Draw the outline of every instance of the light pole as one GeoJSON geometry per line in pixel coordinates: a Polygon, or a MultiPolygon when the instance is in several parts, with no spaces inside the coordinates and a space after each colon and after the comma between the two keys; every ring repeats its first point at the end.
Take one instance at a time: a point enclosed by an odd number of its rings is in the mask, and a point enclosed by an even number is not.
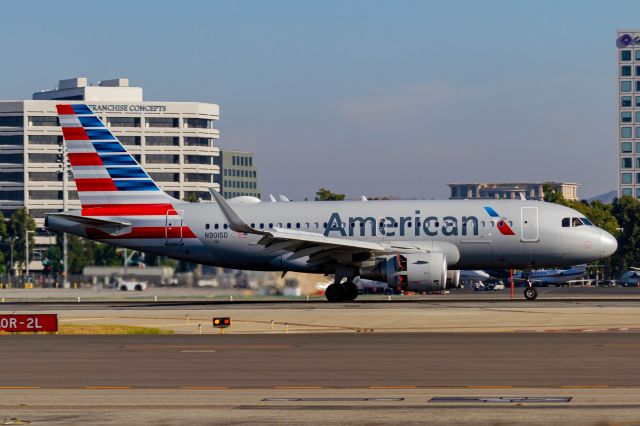
{"type": "MultiPolygon", "coordinates": [[[[60,141],[58,159],[60,162],[60,170],[62,174],[63,192],[63,211],[66,211],[68,206],[68,184],[67,161],[67,152],[62,142],[60,141]]],[[[66,232],[62,234],[63,240],[63,288],[69,288],[68,273],[68,237],[66,232]]]]}
{"type": "Polygon", "coordinates": [[[27,224],[25,222],[25,255],[26,273],[25,282],[29,282],[29,276],[30,272],[29,263],[29,234],[33,233],[34,235],[36,231],[31,231],[26,228],[27,224]]]}

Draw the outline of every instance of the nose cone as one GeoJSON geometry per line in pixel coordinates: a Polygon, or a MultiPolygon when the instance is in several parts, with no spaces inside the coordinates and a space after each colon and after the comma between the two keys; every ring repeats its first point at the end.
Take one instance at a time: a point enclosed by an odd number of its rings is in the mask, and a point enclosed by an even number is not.
{"type": "Polygon", "coordinates": [[[618,246],[617,241],[612,235],[605,231],[604,230],[601,234],[600,238],[601,258],[606,258],[612,255],[616,251],[618,246]]]}

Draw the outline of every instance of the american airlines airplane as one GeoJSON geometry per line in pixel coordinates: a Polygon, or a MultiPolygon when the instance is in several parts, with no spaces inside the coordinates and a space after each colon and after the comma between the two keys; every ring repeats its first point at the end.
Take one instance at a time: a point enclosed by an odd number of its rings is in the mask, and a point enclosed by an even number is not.
{"type": "MultiPolygon", "coordinates": [[[[617,243],[615,237],[593,225],[580,212],[555,204],[522,200],[381,201],[355,201],[262,203],[257,199],[226,200],[215,190],[210,191],[215,202],[191,203],[178,200],[164,193],[90,108],[83,104],[57,105],[65,144],[82,208],[48,215],[45,224],[53,230],[70,233],[112,245],[209,265],[249,270],[290,271],[335,275],[335,281],[324,292],[330,302],[351,301],[358,296],[355,277],[380,281],[395,289],[422,292],[458,286],[460,269],[522,269],[576,265],[608,257],[616,251],[617,243]]],[[[536,297],[536,290],[530,285],[524,293],[529,300],[536,297]]]]}

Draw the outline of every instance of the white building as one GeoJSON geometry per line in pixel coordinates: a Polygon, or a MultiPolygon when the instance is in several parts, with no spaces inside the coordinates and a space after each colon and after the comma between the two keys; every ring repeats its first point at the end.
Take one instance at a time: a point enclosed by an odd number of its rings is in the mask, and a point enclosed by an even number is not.
{"type": "MultiPolygon", "coordinates": [[[[521,195],[530,200],[544,200],[544,182],[538,182],[534,183],[452,183],[448,184],[451,191],[450,199],[520,199],[521,195]]],[[[566,200],[578,200],[577,189],[579,185],[575,183],[557,182],[550,182],[554,189],[561,193],[566,200]]]]}
{"type": "MultiPolygon", "coordinates": [[[[180,200],[191,193],[202,199],[210,199],[209,188],[220,189],[220,153],[215,141],[220,135],[214,124],[219,118],[219,106],[215,104],[192,102],[143,102],[143,90],[139,87],[129,87],[127,79],[117,79],[100,82],[96,85],[88,85],[86,77],[60,81],[56,90],[33,93],[33,100],[0,101],[0,209],[7,218],[16,209],[25,206],[35,218],[39,229],[44,225],[44,214],[63,210],[62,137],[55,106],[62,101],[86,103],[96,112],[163,190],[180,200]]],[[[68,200],[67,210],[80,207],[72,175],[67,182],[68,200]]],[[[47,244],[52,242],[39,230],[36,244],[47,244]]]]}
{"type": "Polygon", "coordinates": [[[640,197],[640,30],[618,30],[616,44],[617,49],[618,125],[617,143],[619,156],[618,169],[618,196],[626,195],[640,197]]]}

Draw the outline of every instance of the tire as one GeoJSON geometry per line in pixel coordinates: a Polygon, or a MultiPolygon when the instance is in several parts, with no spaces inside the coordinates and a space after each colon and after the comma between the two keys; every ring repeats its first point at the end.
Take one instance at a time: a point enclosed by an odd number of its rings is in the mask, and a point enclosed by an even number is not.
{"type": "Polygon", "coordinates": [[[332,283],[334,284],[329,285],[325,291],[325,296],[329,302],[334,303],[340,302],[344,300],[345,294],[345,290],[343,284],[332,283]]]}
{"type": "Polygon", "coordinates": [[[134,291],[142,291],[143,289],[141,285],[139,284],[137,284],[134,289],[136,290],[134,291]]]}
{"type": "Polygon", "coordinates": [[[123,286],[120,286],[120,290],[122,291],[126,291],[128,290],[126,286],[125,285],[121,285],[123,286]]]}
{"type": "Polygon", "coordinates": [[[525,298],[528,300],[535,300],[537,297],[537,292],[535,288],[533,287],[526,287],[524,293],[525,298]]]}
{"type": "Polygon", "coordinates": [[[348,301],[352,301],[356,299],[358,296],[358,289],[357,285],[352,282],[348,282],[344,284],[344,292],[345,290],[344,300],[348,301]]]}

